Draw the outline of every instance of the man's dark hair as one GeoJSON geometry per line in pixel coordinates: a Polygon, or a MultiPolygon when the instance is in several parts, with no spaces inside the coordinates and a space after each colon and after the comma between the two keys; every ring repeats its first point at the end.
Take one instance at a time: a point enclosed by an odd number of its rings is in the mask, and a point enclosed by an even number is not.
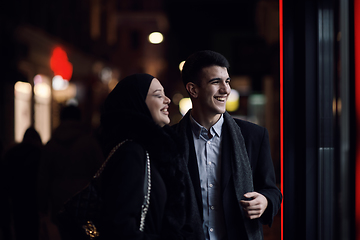
{"type": "Polygon", "coordinates": [[[197,52],[189,56],[184,65],[182,71],[182,80],[185,86],[188,82],[192,82],[198,84],[199,76],[203,68],[209,67],[212,66],[217,66],[229,68],[229,63],[227,59],[222,55],[219,53],[209,50],[205,50],[197,52]]]}

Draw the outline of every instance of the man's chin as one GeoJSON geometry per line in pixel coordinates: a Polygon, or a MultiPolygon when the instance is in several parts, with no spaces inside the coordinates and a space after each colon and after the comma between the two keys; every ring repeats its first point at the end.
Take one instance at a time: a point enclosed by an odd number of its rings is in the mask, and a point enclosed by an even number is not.
{"type": "Polygon", "coordinates": [[[219,110],[215,112],[214,111],[214,115],[220,115],[226,112],[224,111],[226,110],[220,110],[222,111],[219,110]]]}
{"type": "Polygon", "coordinates": [[[222,114],[225,113],[226,109],[227,108],[221,108],[220,110],[219,108],[218,114],[222,114]]]}

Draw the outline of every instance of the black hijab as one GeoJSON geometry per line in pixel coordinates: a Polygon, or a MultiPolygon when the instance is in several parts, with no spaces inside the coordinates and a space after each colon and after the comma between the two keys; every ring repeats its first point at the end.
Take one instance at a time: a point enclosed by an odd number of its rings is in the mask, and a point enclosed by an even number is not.
{"type": "Polygon", "coordinates": [[[125,78],[119,82],[116,86],[110,93],[105,101],[104,107],[103,118],[105,119],[108,117],[105,115],[117,115],[117,113],[127,112],[128,111],[140,113],[152,118],[149,110],[145,102],[148,92],[151,83],[154,77],[148,74],[134,74],[125,78]]]}
{"type": "Polygon", "coordinates": [[[100,138],[105,155],[106,154],[118,143],[128,138],[134,139],[141,136],[134,136],[135,133],[133,127],[127,125],[130,121],[133,125],[138,126],[144,122],[146,122],[151,125],[156,125],[146,104],[146,99],[150,85],[154,77],[148,74],[133,74],[122,79],[109,94],[104,103],[101,118],[100,138]]]}

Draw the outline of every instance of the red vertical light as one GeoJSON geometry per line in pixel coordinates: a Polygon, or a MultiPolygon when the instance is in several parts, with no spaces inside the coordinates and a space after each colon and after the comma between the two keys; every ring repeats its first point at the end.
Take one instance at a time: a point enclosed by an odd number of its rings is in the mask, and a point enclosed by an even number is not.
{"type": "Polygon", "coordinates": [[[283,1],[279,0],[279,30],[280,56],[280,169],[280,177],[281,191],[283,195],[283,200],[281,206],[281,240],[283,240],[283,204],[284,200],[283,173],[283,1]]]}
{"type": "Polygon", "coordinates": [[[283,196],[283,200],[281,206],[281,240],[283,240],[283,211],[284,213],[283,205],[284,199],[283,172],[283,0],[279,0],[279,34],[280,54],[279,52],[280,58],[280,169],[280,176],[281,192],[283,196]]]}
{"type": "Polygon", "coordinates": [[[356,194],[355,198],[356,230],[356,239],[360,240],[360,0],[354,0],[354,40],[355,60],[354,58],[355,64],[355,97],[356,119],[356,127],[357,131],[356,140],[356,178],[355,182],[356,194]]]}
{"type": "Polygon", "coordinates": [[[50,66],[54,73],[54,75],[59,75],[63,77],[63,79],[68,80],[68,81],[71,79],[73,71],[73,67],[71,63],[68,61],[68,57],[66,53],[63,49],[59,47],[55,47],[53,51],[52,55],[50,59],[50,66]]]}

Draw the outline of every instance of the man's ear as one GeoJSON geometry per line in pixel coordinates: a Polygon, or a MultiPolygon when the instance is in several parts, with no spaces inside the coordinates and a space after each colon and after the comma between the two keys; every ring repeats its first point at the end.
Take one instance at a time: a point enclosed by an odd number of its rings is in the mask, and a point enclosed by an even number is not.
{"type": "Polygon", "coordinates": [[[192,82],[188,82],[186,85],[186,88],[191,97],[196,98],[197,98],[198,94],[198,92],[197,85],[192,82]]]}

